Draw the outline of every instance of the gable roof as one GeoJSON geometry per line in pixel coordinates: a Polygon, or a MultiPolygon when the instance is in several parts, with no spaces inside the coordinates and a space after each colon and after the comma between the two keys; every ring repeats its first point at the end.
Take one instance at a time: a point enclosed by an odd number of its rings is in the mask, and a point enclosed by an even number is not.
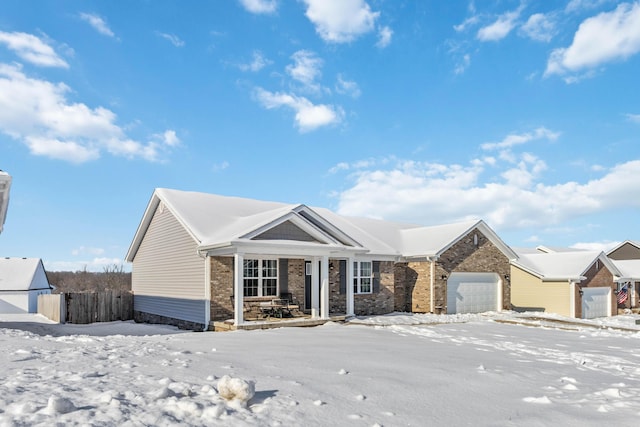
{"type": "Polygon", "coordinates": [[[25,291],[32,290],[53,289],[48,281],[41,259],[37,258],[0,258],[0,291],[25,291]]]}
{"type": "Polygon", "coordinates": [[[296,242],[296,244],[311,247],[321,245],[344,249],[365,250],[358,242],[304,205],[262,201],[243,198],[159,188],[154,191],[126,257],[127,261],[132,261],[157,209],[169,209],[202,250],[208,250],[251,242],[269,245],[268,241],[252,240],[268,230],[288,221],[314,238],[306,242],[296,242]]]}
{"type": "Polygon", "coordinates": [[[617,257],[621,255],[623,256],[629,254],[628,251],[640,253],[640,241],[629,240],[625,240],[625,241],[619,244],[607,252],[607,255],[611,257],[617,257]],[[624,255],[618,254],[615,252],[628,252],[624,255]],[[630,247],[627,251],[625,251],[625,247],[630,247]]]}
{"type": "Polygon", "coordinates": [[[620,273],[619,281],[640,281],[640,260],[611,260],[613,264],[617,267],[620,273]]]}
{"type": "Polygon", "coordinates": [[[293,245],[297,247],[321,247],[365,253],[371,256],[400,258],[437,257],[476,227],[511,260],[518,256],[481,220],[427,227],[414,224],[399,223],[374,219],[341,216],[325,208],[311,208],[302,204],[289,204],[159,188],[153,194],[126,257],[126,261],[132,261],[150,224],[156,209],[169,209],[202,250],[219,250],[233,246],[248,245],[293,245]],[[296,236],[307,233],[311,238],[296,238],[292,241],[281,240],[272,241],[267,238],[274,234],[274,229],[296,236]]]}
{"type": "Polygon", "coordinates": [[[524,270],[545,281],[566,281],[570,280],[579,281],[586,279],[585,274],[596,261],[602,262],[613,275],[620,276],[620,271],[603,252],[593,251],[576,251],[572,252],[556,252],[528,254],[521,254],[519,259],[511,263],[524,270]]]}

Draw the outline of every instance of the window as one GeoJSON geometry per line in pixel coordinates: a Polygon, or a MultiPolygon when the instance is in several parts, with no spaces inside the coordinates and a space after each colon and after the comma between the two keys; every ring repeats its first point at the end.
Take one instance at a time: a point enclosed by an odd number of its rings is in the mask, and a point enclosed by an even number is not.
{"type": "Polygon", "coordinates": [[[243,265],[244,287],[244,297],[277,296],[277,293],[278,261],[273,259],[245,259],[243,265]]]}
{"type": "Polygon", "coordinates": [[[365,294],[372,293],[372,262],[368,261],[355,261],[354,264],[354,294],[365,294]]]}

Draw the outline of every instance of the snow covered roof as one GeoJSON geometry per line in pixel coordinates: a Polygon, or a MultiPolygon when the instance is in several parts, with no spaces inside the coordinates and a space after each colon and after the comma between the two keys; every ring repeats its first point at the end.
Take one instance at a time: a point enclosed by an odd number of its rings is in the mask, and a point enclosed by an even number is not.
{"type": "Polygon", "coordinates": [[[5,223],[9,200],[9,192],[11,184],[11,176],[6,172],[0,170],[0,233],[2,232],[4,224],[5,223]]]}
{"type": "Polygon", "coordinates": [[[42,261],[38,258],[0,258],[0,291],[21,291],[43,289],[52,289],[48,282],[42,261]]]}
{"type": "Polygon", "coordinates": [[[637,248],[638,249],[640,249],[640,241],[629,240],[625,240],[611,249],[607,252],[607,255],[610,255],[621,248],[626,245],[631,245],[637,248]]]}
{"type": "Polygon", "coordinates": [[[613,264],[617,267],[620,273],[620,281],[640,281],[640,260],[611,260],[613,264]]]}
{"type": "Polygon", "coordinates": [[[619,276],[620,272],[612,262],[603,252],[593,251],[575,251],[571,252],[528,253],[521,253],[518,260],[511,262],[516,266],[540,278],[544,281],[577,280],[576,281],[584,280],[584,276],[591,266],[598,260],[602,262],[614,275],[619,276]]]}
{"type": "MultiPolygon", "coordinates": [[[[202,249],[212,249],[247,242],[260,233],[286,221],[292,222],[314,237],[318,241],[299,243],[309,247],[323,245],[332,246],[336,249],[353,250],[372,255],[391,257],[422,257],[439,255],[476,227],[512,260],[518,256],[481,220],[427,227],[414,224],[405,224],[374,219],[341,216],[325,208],[313,208],[300,204],[290,204],[160,188],[155,190],[126,257],[127,261],[132,261],[156,209],[169,209],[202,249]]],[[[270,243],[262,242],[264,246],[270,243]]]]}

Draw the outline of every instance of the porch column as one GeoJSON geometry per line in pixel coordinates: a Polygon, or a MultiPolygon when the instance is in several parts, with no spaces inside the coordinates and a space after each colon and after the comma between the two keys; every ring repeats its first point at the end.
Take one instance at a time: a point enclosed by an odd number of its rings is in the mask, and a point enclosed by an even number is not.
{"type": "Polygon", "coordinates": [[[575,293],[576,284],[571,280],[569,280],[570,305],[570,309],[571,317],[576,318],[576,291],[575,293]]]}
{"type": "Polygon", "coordinates": [[[320,306],[319,295],[320,291],[319,286],[319,267],[318,269],[319,257],[312,257],[311,274],[311,316],[314,320],[320,317],[320,306]]]}
{"type": "Polygon", "coordinates": [[[320,292],[321,300],[320,304],[321,318],[324,319],[329,319],[329,261],[328,256],[323,256],[321,260],[321,283],[320,292]]]}
{"type": "Polygon", "coordinates": [[[346,278],[346,293],[347,297],[346,304],[346,316],[355,316],[354,301],[354,258],[350,257],[347,259],[346,278]]]}
{"type": "Polygon", "coordinates": [[[242,253],[236,253],[234,256],[234,277],[233,282],[234,292],[234,325],[238,326],[244,323],[243,312],[243,295],[244,291],[243,286],[243,262],[244,258],[242,253]]]}

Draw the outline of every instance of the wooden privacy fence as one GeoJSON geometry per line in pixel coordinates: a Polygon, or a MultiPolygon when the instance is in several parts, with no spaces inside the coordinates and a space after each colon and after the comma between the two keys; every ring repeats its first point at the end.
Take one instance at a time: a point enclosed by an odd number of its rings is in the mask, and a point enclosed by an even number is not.
{"type": "Polygon", "coordinates": [[[52,320],[62,323],[85,324],[97,322],[107,322],[119,320],[133,320],[133,293],[126,291],[104,291],[95,293],[66,293],[47,295],[40,295],[38,299],[38,313],[42,314],[52,320]]]}

